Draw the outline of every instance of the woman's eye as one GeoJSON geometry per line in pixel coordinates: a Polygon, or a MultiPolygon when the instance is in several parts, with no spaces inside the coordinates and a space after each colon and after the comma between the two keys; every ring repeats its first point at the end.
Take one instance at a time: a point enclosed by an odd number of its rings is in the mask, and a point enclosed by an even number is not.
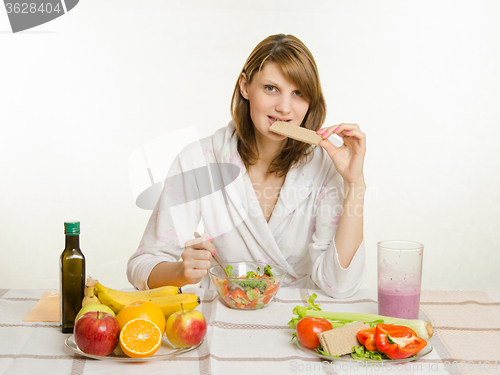
{"type": "Polygon", "coordinates": [[[297,90],[298,91],[294,91],[294,95],[297,96],[301,97],[302,95],[302,93],[301,92],[297,90]]]}
{"type": "Polygon", "coordinates": [[[273,86],[268,85],[264,86],[265,90],[270,92],[274,92],[277,91],[276,87],[274,86],[273,86]]]}

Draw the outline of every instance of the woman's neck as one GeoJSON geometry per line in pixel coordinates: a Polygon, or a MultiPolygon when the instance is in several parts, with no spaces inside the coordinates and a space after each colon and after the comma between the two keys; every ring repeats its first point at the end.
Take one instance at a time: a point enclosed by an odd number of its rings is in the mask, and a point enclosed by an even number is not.
{"type": "Polygon", "coordinates": [[[279,142],[274,141],[269,139],[265,137],[257,131],[255,135],[259,158],[255,164],[251,166],[252,172],[257,173],[263,176],[266,176],[269,167],[272,162],[280,153],[286,142],[286,140],[279,142]]]}

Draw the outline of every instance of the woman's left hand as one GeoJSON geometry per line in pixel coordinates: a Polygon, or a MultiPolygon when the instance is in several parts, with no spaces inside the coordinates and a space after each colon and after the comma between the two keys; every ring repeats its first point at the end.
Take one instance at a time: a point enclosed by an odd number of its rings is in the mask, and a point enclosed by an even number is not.
{"type": "Polygon", "coordinates": [[[366,151],[366,135],[362,132],[357,124],[343,123],[342,124],[323,128],[317,131],[324,139],[318,144],[325,149],[331,158],[337,171],[341,174],[345,182],[352,184],[364,183],[363,168],[364,158],[366,151]],[[333,134],[337,134],[343,141],[343,145],[339,147],[334,146],[327,138],[333,134]]]}

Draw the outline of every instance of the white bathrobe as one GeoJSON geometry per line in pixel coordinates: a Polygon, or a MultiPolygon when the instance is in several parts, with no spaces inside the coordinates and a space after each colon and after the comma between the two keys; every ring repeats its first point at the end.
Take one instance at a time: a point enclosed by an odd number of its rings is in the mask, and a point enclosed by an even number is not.
{"type": "MultiPolygon", "coordinates": [[[[234,125],[231,121],[228,126],[217,130],[214,135],[188,145],[176,158],[168,174],[163,191],[147,225],[139,247],[129,260],[127,274],[129,281],[138,289],[148,289],[147,281],[152,268],[162,261],[179,261],[186,241],[192,238],[201,220],[205,231],[213,240],[219,260],[223,263],[254,260],[283,267],[288,271],[283,286],[315,289],[319,287],[333,298],[344,298],[353,295],[366,276],[364,240],[347,268],[343,268],[339,262],[334,239],[342,209],[343,195],[343,181],[325,150],[317,146],[307,163],[289,170],[269,223],[265,219],[256,194],[244,165],[237,151],[237,139],[234,125]],[[218,181],[213,166],[229,166],[234,169],[220,174],[218,181]],[[220,177],[224,180],[222,189],[220,177]]],[[[203,288],[213,288],[207,274],[200,284],[203,288]]]]}

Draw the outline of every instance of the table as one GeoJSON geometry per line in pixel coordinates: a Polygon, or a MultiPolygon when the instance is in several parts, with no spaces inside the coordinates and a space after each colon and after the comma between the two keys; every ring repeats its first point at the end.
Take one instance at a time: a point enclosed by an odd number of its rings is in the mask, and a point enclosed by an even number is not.
{"type": "Polygon", "coordinates": [[[376,291],[360,290],[351,298],[338,300],[330,298],[318,290],[282,288],[272,303],[264,309],[255,311],[230,310],[222,304],[213,290],[197,289],[185,290],[198,293],[203,303],[197,308],[207,317],[208,331],[204,342],[198,349],[167,360],[136,363],[128,363],[87,359],[72,353],[63,345],[68,334],[62,334],[57,323],[23,322],[24,317],[41,297],[44,290],[13,290],[0,289],[0,374],[18,375],[23,374],[80,374],[84,375],[107,374],[133,375],[144,374],[281,374],[340,374],[354,372],[364,373],[467,374],[500,373],[500,293],[477,291],[422,291],[420,318],[431,322],[436,332],[430,341],[434,348],[430,354],[414,362],[392,367],[366,368],[356,364],[348,366],[344,363],[325,361],[301,350],[291,340],[292,332],[286,324],[292,317],[292,310],[297,305],[304,305],[305,301],[302,297],[316,293],[323,310],[377,313],[376,291]]]}

